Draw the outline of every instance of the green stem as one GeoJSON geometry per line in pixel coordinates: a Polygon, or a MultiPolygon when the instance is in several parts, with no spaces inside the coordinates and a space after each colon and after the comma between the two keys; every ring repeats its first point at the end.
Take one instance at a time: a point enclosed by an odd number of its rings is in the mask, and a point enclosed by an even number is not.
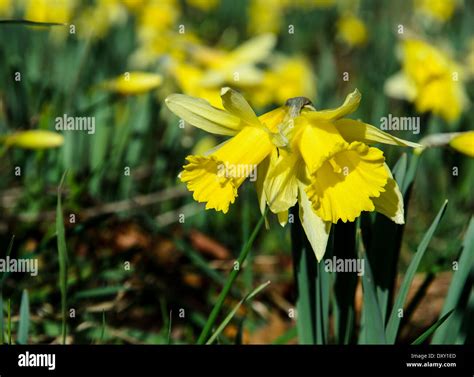
{"type": "Polygon", "coordinates": [[[239,256],[237,260],[237,264],[238,268],[233,268],[228,277],[226,282],[208,319],[197,341],[197,344],[204,344],[208,337],[211,330],[224,303],[224,301],[232,286],[240,271],[241,267],[246,259],[250,251],[252,245],[260,229],[264,222],[266,211],[260,219],[253,231],[249,239],[241,251],[239,256]]]}
{"type": "MultiPolygon", "coordinates": [[[[305,233],[298,219],[292,224],[291,233],[294,273],[297,293],[296,305],[297,313],[297,328],[299,344],[316,344],[316,331],[315,327],[316,321],[315,303],[316,295],[316,278],[317,274],[314,254],[308,246],[305,233]]],[[[298,218],[298,212],[296,209],[293,213],[295,218],[298,218]]]]}

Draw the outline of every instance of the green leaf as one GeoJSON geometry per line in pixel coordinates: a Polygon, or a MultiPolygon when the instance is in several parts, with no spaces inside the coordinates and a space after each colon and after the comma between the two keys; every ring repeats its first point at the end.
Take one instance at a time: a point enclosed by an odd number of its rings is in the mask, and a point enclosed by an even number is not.
{"type": "Polygon", "coordinates": [[[395,343],[401,319],[398,313],[400,309],[404,310],[404,305],[412,282],[421,260],[437,228],[439,223],[445,212],[448,203],[447,199],[443,204],[436,217],[428,230],[425,234],[417,249],[416,253],[411,261],[401,285],[392,310],[386,329],[386,336],[387,340],[390,344],[395,343]]]}
{"type": "Polygon", "coordinates": [[[362,277],[363,295],[363,315],[364,319],[363,326],[363,344],[386,344],[383,319],[380,306],[377,299],[375,283],[374,282],[370,264],[366,258],[364,258],[365,272],[362,277]]]}
{"type": "MultiPolygon", "coordinates": [[[[297,293],[296,307],[297,311],[297,323],[298,339],[300,344],[316,344],[316,331],[315,327],[316,321],[316,288],[317,262],[312,249],[307,239],[304,231],[300,222],[297,221],[292,224],[291,231],[291,235],[293,259],[293,264],[297,293]]],[[[298,214],[297,209],[293,214],[298,214]]]]}
{"type": "Polygon", "coordinates": [[[27,344],[28,340],[28,336],[30,321],[30,314],[29,303],[28,292],[27,290],[23,290],[21,302],[20,306],[19,325],[17,337],[17,344],[27,344]]]}
{"type": "MultiPolygon", "coordinates": [[[[382,214],[376,213],[374,222],[371,227],[371,232],[372,236],[370,242],[367,252],[367,256],[372,268],[378,303],[379,303],[383,322],[385,327],[389,310],[389,306],[392,300],[397,274],[397,269],[403,233],[404,226],[395,223],[382,214]]],[[[399,187],[403,187],[407,171],[407,157],[404,153],[398,161],[393,169],[393,175],[399,187]]]]}
{"type": "Polygon", "coordinates": [[[59,286],[61,294],[62,331],[62,339],[64,345],[66,342],[66,332],[67,304],[67,252],[65,236],[64,220],[62,211],[61,198],[61,188],[67,172],[65,172],[58,187],[57,207],[56,216],[56,224],[57,242],[59,266],[59,286]]]}
{"type": "Polygon", "coordinates": [[[460,304],[462,293],[467,288],[472,290],[472,284],[466,285],[472,272],[474,264],[474,217],[472,217],[464,237],[462,251],[458,263],[458,270],[453,272],[453,276],[441,314],[443,315],[453,308],[456,310],[448,321],[436,331],[432,340],[432,344],[454,344],[460,330],[463,315],[465,310],[460,304]]]}
{"type": "Polygon", "coordinates": [[[418,345],[423,343],[447,320],[449,316],[453,313],[454,309],[452,309],[441,317],[412,343],[412,345],[418,345]]]}
{"type": "Polygon", "coordinates": [[[270,284],[270,281],[266,281],[268,282],[262,284],[246,295],[233,309],[225,318],[212,335],[206,343],[208,345],[213,343],[228,324],[236,314],[241,305],[249,301],[270,284]]]}
{"type": "Polygon", "coordinates": [[[29,26],[42,27],[61,26],[65,26],[69,25],[67,23],[47,22],[41,22],[33,21],[22,19],[13,19],[9,20],[0,20],[0,25],[18,25],[29,26]]]}

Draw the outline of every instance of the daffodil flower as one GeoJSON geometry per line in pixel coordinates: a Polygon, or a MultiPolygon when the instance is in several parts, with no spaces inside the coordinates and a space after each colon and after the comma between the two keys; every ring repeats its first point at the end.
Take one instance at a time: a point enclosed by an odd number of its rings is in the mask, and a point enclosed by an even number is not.
{"type": "Polygon", "coordinates": [[[361,96],[357,90],[350,94],[340,108],[317,111],[308,99],[301,97],[289,99],[284,106],[258,117],[240,94],[228,88],[224,88],[221,93],[224,110],[217,109],[200,99],[178,94],[171,95],[165,100],[170,110],[189,123],[210,133],[234,136],[206,156],[187,156],[188,162],[180,176],[197,201],[206,203],[206,209],[215,209],[226,213],[236,197],[238,188],[250,174],[250,168],[239,175],[226,174],[222,167],[249,166],[258,167],[256,181],[260,207],[263,214],[266,206],[277,215],[281,225],[287,224],[289,209],[299,202],[299,218],[318,260],[323,258],[331,226],[339,221],[353,221],[364,211],[378,211],[399,224],[404,223],[403,198],[381,151],[368,145],[378,143],[415,147],[421,145],[397,138],[363,122],[343,118],[357,109],[361,96]]]}
{"type": "Polygon", "coordinates": [[[450,58],[447,54],[426,42],[421,40],[409,38],[401,42],[402,71],[389,78],[385,84],[384,90],[389,96],[413,102],[418,112],[423,113],[430,111],[451,123],[458,119],[468,103],[463,84],[464,74],[462,67],[450,58]]]}
{"type": "Polygon", "coordinates": [[[466,132],[442,133],[432,134],[425,137],[419,143],[423,146],[416,151],[421,154],[426,148],[441,147],[449,146],[448,145],[456,151],[463,154],[474,158],[474,131],[464,131],[466,132]]]}
{"type": "Polygon", "coordinates": [[[289,151],[280,150],[272,152],[264,181],[262,194],[271,211],[277,214],[281,224],[286,225],[289,208],[298,202],[300,221],[319,261],[324,254],[331,226],[339,221],[353,221],[364,211],[378,211],[400,225],[404,223],[403,200],[399,189],[385,161],[382,151],[367,144],[381,143],[418,148],[419,144],[397,138],[363,122],[343,118],[348,114],[356,110],[362,97],[357,90],[348,96],[342,106],[336,109],[317,111],[306,105],[294,122],[289,151]]]}

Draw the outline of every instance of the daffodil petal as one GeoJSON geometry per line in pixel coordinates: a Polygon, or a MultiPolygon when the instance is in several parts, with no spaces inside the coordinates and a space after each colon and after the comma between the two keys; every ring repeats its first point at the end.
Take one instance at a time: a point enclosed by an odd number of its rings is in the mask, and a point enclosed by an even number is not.
{"type": "Polygon", "coordinates": [[[245,64],[257,63],[266,58],[270,54],[276,43],[276,37],[274,34],[266,33],[255,37],[243,43],[237,48],[230,53],[228,59],[233,62],[234,65],[237,66],[245,64]]]}
{"type": "Polygon", "coordinates": [[[201,156],[191,156],[186,157],[188,164],[183,167],[184,169],[180,176],[181,181],[187,184],[188,190],[192,191],[194,200],[206,203],[206,209],[213,209],[227,213],[230,204],[234,203],[237,196],[238,185],[231,179],[219,178],[217,174],[221,162],[216,157],[212,156],[207,157],[201,156]]]}
{"type": "Polygon", "coordinates": [[[166,98],[165,103],[172,112],[190,124],[213,134],[226,135],[235,135],[243,126],[241,120],[237,117],[225,111],[216,108],[210,105],[207,101],[197,98],[181,94],[172,94],[166,98]]]}
{"type": "Polygon", "coordinates": [[[237,195],[237,190],[247,177],[252,176],[258,166],[271,152],[273,147],[268,133],[262,129],[254,127],[244,127],[240,132],[211,155],[205,156],[190,156],[186,158],[189,162],[184,168],[180,175],[181,180],[186,183],[189,190],[193,192],[194,199],[199,202],[206,202],[206,209],[213,209],[226,213],[237,195]]]}
{"type": "Polygon", "coordinates": [[[342,118],[347,115],[356,111],[358,107],[361,100],[361,93],[356,89],[347,96],[343,104],[339,107],[335,109],[331,109],[319,111],[309,111],[305,113],[309,119],[316,120],[334,120],[342,118]]]}
{"type": "Polygon", "coordinates": [[[228,112],[239,118],[245,122],[249,125],[255,125],[259,127],[260,123],[255,113],[251,107],[242,95],[238,92],[228,87],[226,87],[221,89],[221,95],[223,106],[228,112]]]}
{"type": "Polygon", "coordinates": [[[305,125],[304,122],[307,122],[306,117],[299,117],[295,119],[295,127],[298,128],[302,127],[303,129],[295,141],[301,155],[306,165],[311,173],[318,169],[326,161],[328,157],[343,149],[347,148],[348,144],[332,123],[324,120],[319,120],[305,125]]]}
{"type": "Polygon", "coordinates": [[[461,133],[453,138],[450,142],[450,146],[459,152],[474,158],[474,131],[465,132],[461,133]]]}
{"type": "Polygon", "coordinates": [[[279,107],[258,117],[260,123],[266,127],[270,132],[278,132],[278,126],[284,122],[287,114],[287,110],[283,107],[279,107]]]}
{"type": "Polygon", "coordinates": [[[347,142],[360,141],[368,144],[375,143],[379,143],[417,148],[422,146],[419,144],[398,138],[371,125],[360,121],[349,119],[339,119],[333,123],[342,136],[347,142]]]}
{"type": "Polygon", "coordinates": [[[300,183],[299,186],[299,215],[300,221],[318,262],[321,261],[325,253],[329,237],[331,226],[331,222],[323,221],[314,211],[311,203],[307,196],[305,186],[300,183]]]}
{"type": "Polygon", "coordinates": [[[274,213],[278,213],[286,211],[291,207],[295,205],[297,201],[298,191],[298,183],[296,175],[298,156],[293,153],[288,153],[281,151],[279,155],[275,149],[270,158],[270,165],[268,173],[264,183],[264,188],[265,194],[270,210],[274,213]]]}
{"type": "Polygon", "coordinates": [[[403,197],[401,193],[398,185],[396,181],[394,180],[391,172],[387,165],[384,166],[389,176],[387,183],[384,187],[385,191],[381,193],[379,197],[373,198],[373,201],[376,211],[384,215],[393,221],[397,224],[404,224],[404,206],[403,197]]]}
{"type": "MultiPolygon", "coordinates": [[[[257,179],[255,183],[260,212],[264,216],[267,203],[264,188],[264,184],[268,171],[270,158],[267,157],[258,165],[257,170],[257,179]]],[[[266,229],[269,229],[269,224],[267,218],[265,218],[265,225],[266,229]]]]}
{"type": "Polygon", "coordinates": [[[280,225],[283,227],[287,224],[288,220],[289,212],[287,209],[286,211],[284,211],[277,213],[277,217],[280,225]]]}
{"type": "Polygon", "coordinates": [[[353,221],[364,211],[375,211],[373,198],[379,197],[384,190],[389,176],[385,168],[384,156],[382,151],[359,142],[353,142],[345,149],[340,151],[330,158],[316,171],[312,173],[312,182],[307,187],[306,191],[315,211],[323,220],[335,223],[339,220],[345,221],[353,221]]]}
{"type": "Polygon", "coordinates": [[[394,75],[388,78],[384,85],[384,93],[393,98],[405,100],[412,102],[416,98],[417,92],[416,86],[414,82],[410,80],[404,72],[399,72],[394,75]]]}

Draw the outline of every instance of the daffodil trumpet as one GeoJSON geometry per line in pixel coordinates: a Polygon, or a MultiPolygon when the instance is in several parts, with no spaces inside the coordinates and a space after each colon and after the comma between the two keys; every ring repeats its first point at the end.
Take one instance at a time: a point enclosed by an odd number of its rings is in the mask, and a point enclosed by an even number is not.
{"type": "Polygon", "coordinates": [[[242,95],[227,87],[221,91],[222,109],[211,106],[207,101],[181,94],[170,95],[165,101],[169,109],[188,123],[208,132],[232,137],[204,155],[190,155],[179,176],[193,194],[195,201],[206,203],[206,209],[212,209],[226,213],[238,195],[238,189],[249,176],[256,170],[256,186],[261,213],[267,208],[276,215],[281,225],[287,225],[289,209],[298,203],[299,219],[318,261],[323,258],[332,224],[355,220],[364,211],[378,211],[399,225],[404,223],[403,197],[386,163],[383,151],[371,145],[378,143],[417,148],[419,144],[397,138],[367,123],[345,117],[358,108],[362,96],[357,89],[351,93],[339,108],[317,111],[309,99],[302,97],[290,98],[284,105],[258,117],[242,95]],[[239,170],[241,174],[228,174],[228,167],[249,167],[239,170]]]}

